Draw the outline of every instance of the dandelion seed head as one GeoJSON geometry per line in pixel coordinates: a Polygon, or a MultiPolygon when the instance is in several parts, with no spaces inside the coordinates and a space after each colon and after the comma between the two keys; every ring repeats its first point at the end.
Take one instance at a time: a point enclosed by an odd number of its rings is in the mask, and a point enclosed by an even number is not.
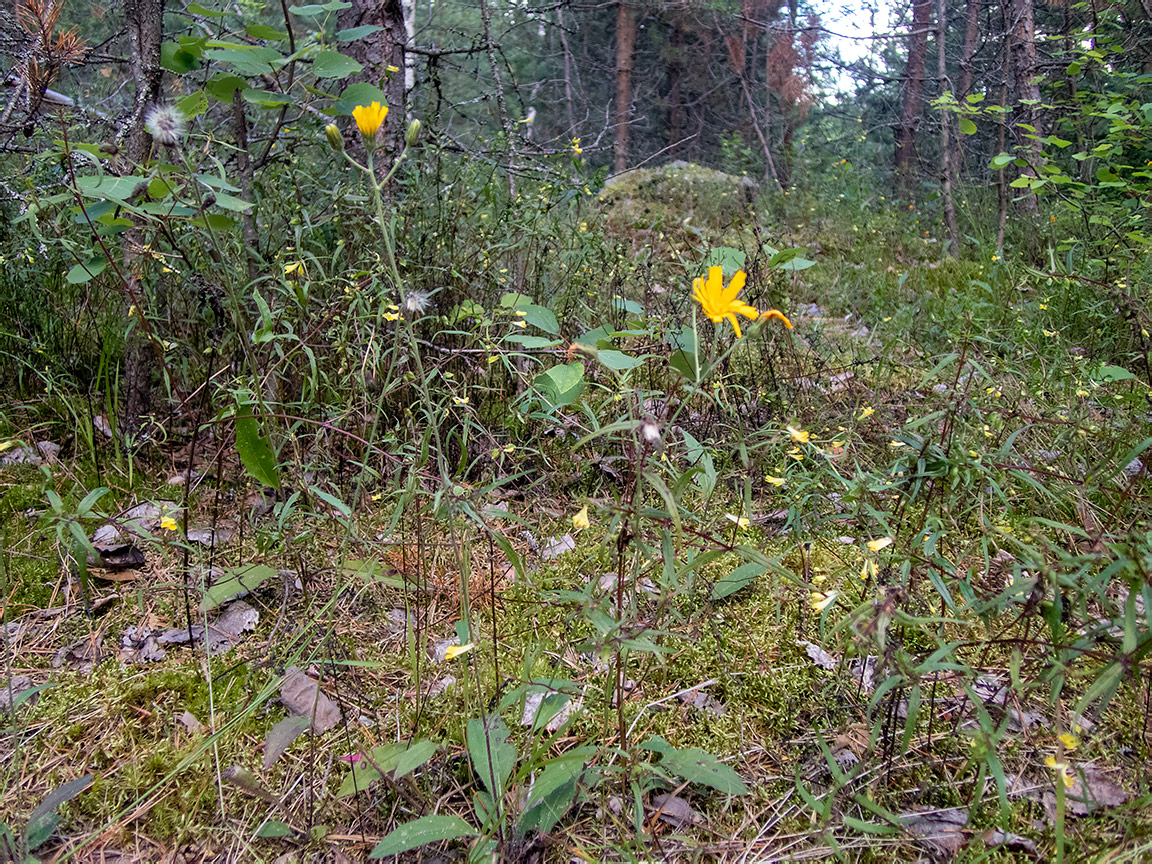
{"type": "Polygon", "coordinates": [[[407,312],[413,315],[417,315],[421,314],[429,308],[431,300],[430,296],[425,292],[417,290],[411,290],[406,296],[404,300],[404,305],[407,312]]]}
{"type": "Polygon", "coordinates": [[[150,108],[145,117],[145,128],[154,140],[165,146],[174,146],[182,140],[185,131],[186,123],[183,113],[176,106],[164,105],[157,105],[150,108]]]}

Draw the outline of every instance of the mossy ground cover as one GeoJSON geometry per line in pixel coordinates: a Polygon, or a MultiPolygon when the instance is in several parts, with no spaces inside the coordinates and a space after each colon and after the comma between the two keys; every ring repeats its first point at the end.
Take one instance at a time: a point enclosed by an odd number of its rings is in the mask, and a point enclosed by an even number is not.
{"type": "MultiPolygon", "coordinates": [[[[345,459],[291,439],[281,453],[292,479],[259,507],[235,455],[191,491],[162,483],[183,440],[154,446],[126,466],[99,437],[90,448],[59,423],[31,428],[12,411],[5,436],[64,441],[59,461],[0,468],[10,672],[48,686],[18,708],[5,734],[3,821],[17,829],[49,790],[89,773],[93,784],[64,807],[60,831],[37,855],[72,860],[357,860],[397,826],[430,812],[459,814],[483,836],[471,848],[523,860],[907,860],[931,854],[966,861],[1040,860],[1062,844],[1083,861],[1117,851],[1135,861],[1148,847],[1146,560],[1149,546],[1141,444],[1147,439],[1148,387],[1128,333],[1094,291],[985,254],[953,262],[925,239],[917,214],[845,220],[836,205],[768,201],[741,179],[683,165],[628,175],[570,228],[603,241],[572,265],[643,245],[645,258],[619,258],[608,297],[565,304],[573,316],[602,298],[624,330],[615,347],[648,354],[642,385],[588,359],[588,394],[544,425],[478,395],[472,439],[461,434],[448,517],[374,478],[359,486],[345,459]],[[752,330],[697,393],[668,371],[661,328],[640,332],[618,300],[640,303],[645,320],[683,319],[697,251],[721,245],[744,252],[757,303],[781,306],[795,331],[752,330]],[[217,547],[183,541],[184,520],[138,541],[147,563],[120,575],[91,569],[87,614],[73,550],[45,496],[55,491],[68,515],[95,485],[110,488],[98,509],[110,515],[146,499],[186,503],[190,525],[232,530],[217,547]],[[260,621],[219,656],[177,642],[155,661],[121,651],[130,628],[180,628],[199,623],[204,574],[254,563],[277,570],[246,597],[260,621]],[[270,730],[285,717],[279,686],[290,665],[302,667],[341,708],[341,721],[320,736],[300,735],[266,768],[270,730]],[[558,757],[590,744],[572,805],[541,835],[515,828],[532,784],[558,757]],[[496,807],[465,735],[468,719],[502,715],[520,758],[496,807]],[[748,793],[734,796],[664,771],[645,745],[657,736],[677,751],[702,751],[737,771],[748,793]],[[350,771],[391,741],[433,741],[436,753],[413,772],[340,796],[350,771]],[[681,407],[642,458],[656,482],[637,494],[634,439],[605,437],[574,446],[596,418],[666,416],[681,407]],[[565,681],[579,706],[553,736],[521,723],[527,682],[565,681]],[[763,247],[801,246],[816,266],[789,270],[770,267],[763,247]],[[655,794],[675,793],[693,815],[660,819],[655,794]],[[741,589],[721,596],[716,587],[747,564],[763,564],[741,589]],[[1064,772],[1090,794],[1072,808],[1059,792],[1064,772]],[[463,634],[466,652],[444,660],[445,645],[463,634]],[[571,516],[587,503],[593,518],[579,531],[571,516]]],[[[479,392],[504,386],[471,368],[479,392]]],[[[463,858],[465,841],[441,850],[463,858]]]]}

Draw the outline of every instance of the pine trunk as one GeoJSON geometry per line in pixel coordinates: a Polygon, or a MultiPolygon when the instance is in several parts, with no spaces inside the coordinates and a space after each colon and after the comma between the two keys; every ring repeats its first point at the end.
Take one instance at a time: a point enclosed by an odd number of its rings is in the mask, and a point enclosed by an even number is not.
{"type": "Polygon", "coordinates": [[[913,21],[909,36],[909,49],[903,93],[901,120],[896,132],[896,142],[894,162],[897,194],[912,195],[916,163],[916,132],[921,111],[927,52],[927,37],[931,24],[931,10],[932,0],[913,0],[913,21]]]}
{"type": "Polygon", "coordinates": [[[627,169],[629,160],[629,128],[632,90],[631,81],[633,68],[636,28],[635,12],[630,3],[621,1],[618,7],[616,34],[616,80],[614,170],[618,175],[627,169]]]}

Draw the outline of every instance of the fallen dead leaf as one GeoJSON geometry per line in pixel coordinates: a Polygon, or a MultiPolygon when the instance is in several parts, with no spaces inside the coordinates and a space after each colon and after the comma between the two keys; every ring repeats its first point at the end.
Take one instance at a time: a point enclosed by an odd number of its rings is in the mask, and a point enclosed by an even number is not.
{"type": "Polygon", "coordinates": [[[281,686],[281,702],[290,713],[297,716],[309,718],[311,729],[314,734],[322,734],[336,725],[341,719],[340,708],[319,688],[319,684],[293,665],[287,670],[281,686]]]}

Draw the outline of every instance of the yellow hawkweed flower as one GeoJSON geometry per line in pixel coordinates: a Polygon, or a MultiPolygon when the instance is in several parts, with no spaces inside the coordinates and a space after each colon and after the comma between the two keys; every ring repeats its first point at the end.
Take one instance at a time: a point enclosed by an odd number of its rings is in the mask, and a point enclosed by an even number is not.
{"type": "Polygon", "coordinates": [[[370,144],[374,143],[377,135],[387,115],[389,108],[377,101],[368,106],[357,105],[353,110],[353,116],[358,128],[366,143],[370,144]]]}
{"type": "Polygon", "coordinates": [[[706,316],[718,325],[726,319],[731,322],[738,338],[742,336],[736,315],[738,314],[755,321],[760,315],[758,310],[736,298],[744,286],[747,275],[741,270],[735,273],[726,289],[723,284],[723,269],[719,266],[711,266],[706,280],[703,276],[696,278],[693,283],[694,299],[699,302],[706,316]]]}
{"type": "Polygon", "coordinates": [[[584,506],[581,510],[572,517],[572,522],[574,527],[577,531],[584,530],[590,527],[590,520],[587,506],[584,506]]]}
{"type": "Polygon", "coordinates": [[[792,441],[802,444],[808,443],[811,437],[811,433],[807,431],[791,425],[787,425],[786,428],[790,436],[792,441]]]}
{"type": "Polygon", "coordinates": [[[476,647],[474,643],[469,643],[465,645],[459,645],[449,646],[445,651],[444,660],[451,660],[462,655],[467,653],[476,647]]]}

